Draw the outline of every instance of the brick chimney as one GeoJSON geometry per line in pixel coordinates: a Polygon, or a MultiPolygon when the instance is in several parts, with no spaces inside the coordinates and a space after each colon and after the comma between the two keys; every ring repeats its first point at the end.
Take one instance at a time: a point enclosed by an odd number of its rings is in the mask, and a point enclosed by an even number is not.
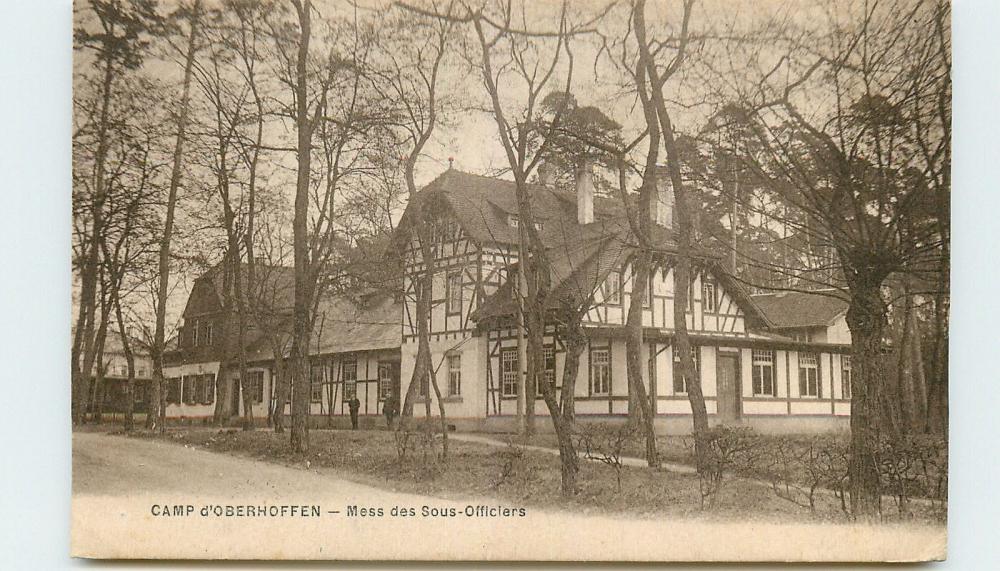
{"type": "Polygon", "coordinates": [[[593,179],[592,162],[586,159],[577,166],[575,173],[577,204],[578,223],[582,225],[594,222],[594,183],[593,179]]]}
{"type": "Polygon", "coordinates": [[[674,201],[675,199],[668,171],[666,165],[658,165],[656,170],[657,174],[657,190],[651,208],[650,214],[653,222],[658,225],[668,228],[672,228],[674,219],[674,201]]]}

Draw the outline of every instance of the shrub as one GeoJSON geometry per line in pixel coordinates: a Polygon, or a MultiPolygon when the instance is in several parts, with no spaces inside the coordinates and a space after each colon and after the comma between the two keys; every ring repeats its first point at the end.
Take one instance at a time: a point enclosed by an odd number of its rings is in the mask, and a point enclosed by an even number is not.
{"type": "Polygon", "coordinates": [[[841,508],[845,513],[849,513],[847,497],[848,451],[845,441],[832,436],[796,437],[779,436],[771,439],[766,446],[767,450],[760,468],[769,481],[776,496],[811,511],[816,512],[816,493],[823,488],[831,489],[840,501],[841,508]]]}
{"type": "Polygon", "coordinates": [[[574,435],[576,442],[576,449],[583,452],[585,458],[598,461],[613,468],[615,472],[618,493],[622,490],[621,478],[623,466],[622,458],[624,453],[638,436],[639,430],[637,424],[630,422],[614,425],[606,423],[598,423],[578,427],[577,431],[574,435]]]}
{"type": "Polygon", "coordinates": [[[696,460],[699,477],[702,509],[714,506],[722,486],[725,472],[732,471],[747,473],[755,470],[764,447],[762,438],[749,427],[734,427],[718,425],[693,436],[696,452],[696,460]],[[697,451],[699,440],[703,445],[703,452],[699,455],[697,451]]]}
{"type": "Polygon", "coordinates": [[[947,501],[948,455],[947,442],[943,437],[932,435],[904,435],[899,437],[883,439],[879,447],[879,470],[882,489],[894,498],[900,516],[909,515],[911,499],[916,498],[923,498],[929,501],[933,510],[942,518],[946,512],[947,501]]]}

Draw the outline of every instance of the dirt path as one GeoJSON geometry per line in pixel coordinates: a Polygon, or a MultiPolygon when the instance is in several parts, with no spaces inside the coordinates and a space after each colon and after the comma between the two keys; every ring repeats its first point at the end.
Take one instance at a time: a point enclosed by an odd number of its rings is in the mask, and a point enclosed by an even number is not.
{"type": "Polygon", "coordinates": [[[326,474],[224,455],[167,443],[80,432],[74,435],[73,459],[74,481],[72,547],[73,555],[106,558],[234,558],[247,559],[281,557],[311,559],[490,559],[755,560],[764,559],[848,561],[862,559],[914,560],[944,556],[945,527],[878,527],[823,524],[793,525],[756,522],[716,522],[613,518],[527,508],[522,518],[517,506],[477,501],[470,504],[390,491],[351,482],[326,474]],[[380,517],[348,516],[349,505],[383,510],[380,517]],[[392,516],[393,506],[414,510],[415,516],[392,516]],[[477,515],[474,508],[484,502],[493,515],[477,515]],[[293,508],[311,514],[315,508],[320,516],[291,515],[293,508]],[[425,508],[456,515],[423,515],[425,508]],[[501,515],[503,507],[515,509],[515,515],[501,515]],[[241,506],[253,506],[256,515],[249,517],[247,508],[241,506]]]}
{"type": "MultiPolygon", "coordinates": [[[[459,440],[484,444],[492,446],[507,447],[508,443],[492,437],[475,434],[461,433],[454,433],[449,437],[459,440]]],[[[687,474],[696,474],[695,468],[688,465],[672,462],[661,462],[661,469],[671,472],[687,474]]],[[[624,456],[620,458],[622,465],[637,467],[644,467],[648,465],[645,459],[624,456]]],[[[534,445],[524,445],[525,449],[557,456],[559,455],[559,449],[551,447],[534,445]]],[[[597,461],[591,458],[587,458],[584,452],[576,452],[581,459],[597,461]]]]}

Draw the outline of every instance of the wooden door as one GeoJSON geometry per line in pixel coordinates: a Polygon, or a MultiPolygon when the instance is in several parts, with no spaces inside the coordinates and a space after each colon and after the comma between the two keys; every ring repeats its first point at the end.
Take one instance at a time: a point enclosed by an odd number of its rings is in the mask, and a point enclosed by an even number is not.
{"type": "Polygon", "coordinates": [[[727,353],[719,352],[717,360],[718,415],[721,422],[731,423],[740,419],[740,378],[739,355],[735,353],[727,353]]]}

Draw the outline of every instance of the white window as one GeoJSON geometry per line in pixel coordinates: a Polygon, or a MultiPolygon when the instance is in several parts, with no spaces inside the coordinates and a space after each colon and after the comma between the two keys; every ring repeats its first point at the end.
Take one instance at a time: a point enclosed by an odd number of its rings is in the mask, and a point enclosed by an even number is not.
{"type": "Polygon", "coordinates": [[[715,283],[706,281],[703,285],[703,310],[706,312],[713,313],[717,310],[716,287],[715,283]]]}
{"type": "Polygon", "coordinates": [[[518,388],[518,384],[519,370],[517,349],[504,349],[501,353],[501,392],[502,396],[517,396],[518,388]]]}
{"type": "Polygon", "coordinates": [[[209,345],[213,345],[213,324],[209,322],[206,326],[205,344],[209,345]]]}
{"type": "Polygon", "coordinates": [[[252,403],[259,404],[263,402],[264,393],[263,386],[263,371],[247,371],[247,392],[244,398],[249,397],[252,403]]]}
{"type": "Polygon", "coordinates": [[[310,385],[310,402],[322,402],[324,380],[323,375],[325,367],[317,364],[311,366],[310,385]]]}
{"type": "Polygon", "coordinates": [[[347,361],[342,364],[343,394],[343,400],[346,401],[355,398],[356,394],[357,370],[357,365],[356,361],[347,361]]]}
{"type": "Polygon", "coordinates": [[[137,377],[142,378],[146,377],[146,371],[145,367],[138,367],[137,372],[137,377]]]}
{"type": "Polygon", "coordinates": [[[851,399],[852,391],[851,383],[852,381],[852,363],[850,355],[841,355],[842,371],[842,394],[844,399],[851,399]]]}
{"type": "Polygon", "coordinates": [[[126,364],[122,364],[119,368],[120,370],[120,374],[123,376],[127,376],[128,372],[128,368],[126,364]]]}
{"type": "Polygon", "coordinates": [[[463,282],[461,273],[453,273],[448,276],[447,281],[447,303],[446,309],[448,314],[461,314],[463,307],[463,282]]]}
{"type": "Polygon", "coordinates": [[[590,379],[591,383],[591,394],[596,396],[609,395],[611,390],[611,378],[610,349],[606,348],[600,349],[593,349],[590,355],[591,371],[590,379]]]}
{"type": "Polygon", "coordinates": [[[509,215],[508,216],[508,223],[510,227],[514,228],[518,228],[519,226],[519,217],[516,215],[511,214],[509,215]]]}
{"type": "Polygon", "coordinates": [[[611,271],[602,285],[602,293],[604,303],[615,304],[620,303],[621,299],[621,274],[617,271],[611,271]]]}
{"type": "Polygon", "coordinates": [[[461,395],[461,355],[456,354],[454,355],[449,355],[447,359],[448,363],[448,381],[449,395],[454,396],[461,395]]]}
{"type": "Polygon", "coordinates": [[[198,346],[199,344],[199,339],[200,321],[195,320],[193,330],[193,345],[198,346]]]}
{"type": "Polygon", "coordinates": [[[378,364],[379,386],[379,397],[383,400],[392,396],[394,388],[393,369],[393,363],[389,362],[382,362],[378,364]]]}
{"type": "MultiPolygon", "coordinates": [[[[673,346],[673,389],[675,394],[686,394],[688,391],[688,383],[683,373],[683,369],[681,355],[676,346],[673,346]]],[[[700,352],[699,348],[695,346],[690,346],[690,353],[695,365],[695,378],[700,379],[700,352]]]]}
{"type": "Polygon", "coordinates": [[[799,358],[799,382],[800,396],[807,397],[822,397],[819,376],[818,356],[814,353],[800,353],[799,358]]]}
{"type": "Polygon", "coordinates": [[[555,352],[553,346],[547,346],[543,348],[544,378],[545,380],[553,389],[556,385],[555,352]]]}
{"type": "Polygon", "coordinates": [[[775,385],[774,352],[767,350],[752,350],[752,387],[754,396],[776,396],[775,385]]]}

